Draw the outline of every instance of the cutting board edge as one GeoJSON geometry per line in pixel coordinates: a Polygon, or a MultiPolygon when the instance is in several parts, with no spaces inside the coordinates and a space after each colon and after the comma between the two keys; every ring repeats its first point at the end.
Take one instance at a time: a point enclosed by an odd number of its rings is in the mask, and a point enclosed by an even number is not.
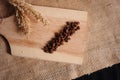
{"type": "Polygon", "coordinates": [[[81,65],[83,61],[83,57],[80,56],[80,57],[67,54],[63,53],[56,52],[53,54],[43,52],[41,49],[37,48],[31,48],[24,46],[18,46],[11,44],[10,44],[12,55],[22,57],[32,58],[37,59],[45,60],[59,62],[63,62],[68,63],[77,64],[81,65]]]}

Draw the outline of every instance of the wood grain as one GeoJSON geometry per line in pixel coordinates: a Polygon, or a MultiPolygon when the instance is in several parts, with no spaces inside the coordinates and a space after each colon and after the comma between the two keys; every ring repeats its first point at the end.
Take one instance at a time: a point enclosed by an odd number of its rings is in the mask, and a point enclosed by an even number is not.
{"type": "Polygon", "coordinates": [[[84,56],[85,55],[84,52],[86,47],[87,31],[87,25],[86,27],[87,19],[87,12],[83,11],[70,10],[64,9],[55,8],[38,6],[34,6],[34,8],[42,13],[45,18],[49,21],[49,24],[47,26],[43,26],[41,23],[37,23],[31,22],[31,31],[29,35],[27,36],[24,35],[20,33],[18,33],[17,28],[17,27],[14,20],[14,16],[11,16],[5,19],[4,20],[3,24],[0,25],[0,33],[4,35],[8,40],[10,43],[11,48],[12,52],[13,55],[18,56],[34,58],[37,58],[47,60],[63,62],[79,64],[81,64],[84,56]],[[67,43],[66,43],[62,46],[60,46],[57,50],[57,51],[52,54],[45,53],[41,48],[54,36],[54,33],[59,31],[66,23],[66,21],[79,21],[80,23],[81,30],[77,31],[71,38],[71,40],[67,43]]]}

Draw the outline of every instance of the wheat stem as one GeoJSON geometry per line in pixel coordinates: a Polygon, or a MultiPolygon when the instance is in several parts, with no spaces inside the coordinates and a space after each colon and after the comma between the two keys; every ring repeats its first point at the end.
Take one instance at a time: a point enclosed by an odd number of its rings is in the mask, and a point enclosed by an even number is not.
{"type": "Polygon", "coordinates": [[[47,24],[47,20],[42,17],[41,13],[35,10],[32,6],[32,5],[27,3],[23,0],[9,0],[9,3],[13,5],[14,6],[16,11],[16,16],[15,14],[17,21],[18,26],[20,30],[20,31],[25,32],[23,33],[27,34],[31,31],[30,30],[29,31],[30,27],[29,23],[30,25],[30,19],[29,18],[31,17],[28,17],[32,15],[37,21],[41,21],[45,26],[47,24]]]}

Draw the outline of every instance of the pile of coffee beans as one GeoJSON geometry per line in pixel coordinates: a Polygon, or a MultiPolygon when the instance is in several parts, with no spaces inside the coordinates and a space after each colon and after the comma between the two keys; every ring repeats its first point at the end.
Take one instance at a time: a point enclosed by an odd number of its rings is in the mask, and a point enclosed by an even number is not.
{"type": "Polygon", "coordinates": [[[75,32],[76,31],[80,29],[79,25],[78,27],[79,23],[80,22],[66,22],[66,24],[62,30],[61,29],[59,33],[55,33],[55,37],[54,37],[49,41],[48,42],[43,48],[44,52],[49,53],[53,53],[53,51],[57,51],[56,50],[59,46],[63,44],[63,42],[68,42],[69,39],[70,41],[70,36],[74,34],[75,32]]]}

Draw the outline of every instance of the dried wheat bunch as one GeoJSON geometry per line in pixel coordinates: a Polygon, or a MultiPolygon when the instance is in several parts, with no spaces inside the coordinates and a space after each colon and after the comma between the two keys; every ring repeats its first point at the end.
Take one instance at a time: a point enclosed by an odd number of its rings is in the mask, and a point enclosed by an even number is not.
{"type": "Polygon", "coordinates": [[[30,31],[30,24],[29,26],[30,22],[30,18],[29,20],[30,16],[33,16],[37,21],[41,21],[45,26],[47,24],[47,20],[44,19],[40,13],[35,10],[32,6],[33,5],[31,5],[27,3],[23,0],[8,0],[10,4],[11,4],[15,7],[16,13],[15,17],[16,16],[18,26],[20,31],[25,32],[23,33],[28,34],[30,31]]]}
{"type": "Polygon", "coordinates": [[[29,22],[30,24],[30,19],[24,14],[17,9],[16,10],[16,15],[15,13],[17,23],[18,25],[18,29],[25,34],[28,34],[30,31],[30,27],[29,22]]]}

